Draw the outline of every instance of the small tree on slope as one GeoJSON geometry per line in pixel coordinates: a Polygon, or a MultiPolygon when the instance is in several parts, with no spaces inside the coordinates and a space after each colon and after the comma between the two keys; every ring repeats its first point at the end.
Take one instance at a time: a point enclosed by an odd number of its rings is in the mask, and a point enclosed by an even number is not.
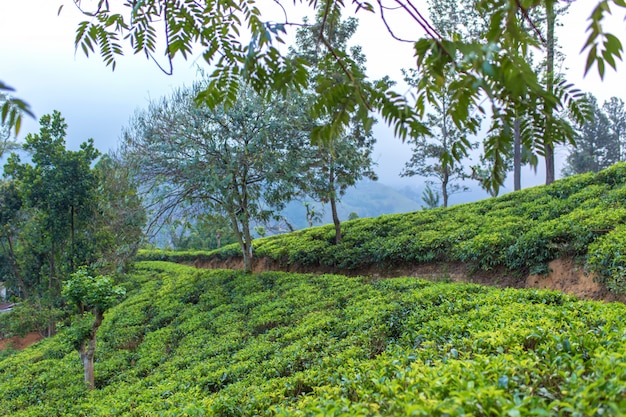
{"type": "Polygon", "coordinates": [[[62,293],[65,299],[76,307],[78,311],[78,316],[69,333],[72,343],[79,353],[84,369],[84,378],[90,389],[94,389],[94,359],[96,347],[96,333],[103,321],[105,310],[118,303],[125,294],[125,290],[118,286],[114,286],[111,278],[102,276],[93,277],[83,267],[76,272],[72,274],[70,279],[65,282],[62,293]]]}

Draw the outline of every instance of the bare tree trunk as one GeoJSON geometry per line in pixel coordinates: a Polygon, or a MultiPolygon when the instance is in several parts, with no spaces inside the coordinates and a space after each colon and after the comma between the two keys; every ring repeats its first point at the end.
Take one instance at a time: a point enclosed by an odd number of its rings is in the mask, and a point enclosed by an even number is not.
{"type": "Polygon", "coordinates": [[[95,387],[94,364],[94,359],[96,348],[96,336],[97,330],[103,322],[103,313],[96,311],[89,339],[82,342],[79,351],[80,356],[84,369],[84,381],[92,391],[95,387]]]}
{"type": "Polygon", "coordinates": [[[517,191],[521,189],[521,140],[520,123],[520,119],[516,118],[514,122],[514,191],[517,191]]]}
{"type": "Polygon", "coordinates": [[[448,207],[448,199],[449,197],[447,187],[449,181],[449,177],[448,170],[447,167],[444,171],[442,181],[442,190],[443,206],[444,208],[448,207]]]}
{"type": "Polygon", "coordinates": [[[342,236],[340,220],[338,216],[336,200],[334,196],[331,196],[330,200],[332,216],[335,229],[335,243],[337,244],[341,243],[342,239],[342,236]]]}
{"type": "MultiPolygon", "coordinates": [[[[547,29],[547,47],[546,70],[546,88],[549,93],[553,93],[554,75],[554,49],[555,45],[554,34],[556,16],[555,15],[553,0],[547,0],[546,5],[547,29]]],[[[546,185],[552,184],[555,180],[555,172],[554,149],[551,127],[551,119],[553,115],[552,104],[546,104],[546,126],[544,132],[544,147],[546,166],[546,185]]]]}
{"type": "Polygon", "coordinates": [[[244,263],[244,271],[249,272],[252,270],[251,265],[251,245],[249,245],[249,237],[250,234],[249,229],[245,237],[244,235],[245,231],[240,230],[238,217],[236,213],[231,213],[230,216],[231,220],[232,228],[236,236],[238,242],[241,249],[244,263]],[[249,246],[250,254],[248,254],[248,246],[249,246]]]}
{"type": "Polygon", "coordinates": [[[84,381],[92,391],[95,387],[94,365],[95,347],[95,335],[93,338],[87,341],[84,341],[79,353],[84,369],[84,381]]]}
{"type": "Polygon", "coordinates": [[[335,243],[337,244],[341,243],[342,239],[341,226],[337,211],[337,207],[334,183],[335,179],[335,173],[334,169],[331,164],[329,175],[329,201],[331,205],[331,211],[334,225],[335,229],[335,243]]]}
{"type": "Polygon", "coordinates": [[[252,240],[250,230],[249,223],[246,218],[243,222],[244,248],[243,248],[244,272],[252,272],[252,263],[253,255],[252,240]]]}

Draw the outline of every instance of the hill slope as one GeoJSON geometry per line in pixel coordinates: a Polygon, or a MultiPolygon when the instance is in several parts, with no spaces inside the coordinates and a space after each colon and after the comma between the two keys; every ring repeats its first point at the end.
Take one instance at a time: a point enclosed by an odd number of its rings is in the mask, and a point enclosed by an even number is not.
{"type": "MultiPolygon", "coordinates": [[[[599,280],[615,293],[626,294],[626,164],[622,163],[596,174],[586,174],[560,180],[549,186],[540,186],[477,202],[459,205],[449,208],[381,216],[377,218],[352,220],[343,224],[343,242],[334,244],[334,230],[331,225],[306,229],[287,234],[254,240],[254,256],[266,259],[288,268],[294,266],[331,271],[359,271],[372,266],[384,272],[405,265],[418,265],[438,263],[463,263],[471,271],[504,271],[521,276],[548,273],[551,260],[564,257],[575,258],[586,271],[596,274],[599,280]]],[[[207,253],[142,253],[143,259],[166,259],[191,262],[198,260],[205,262],[226,259],[241,254],[237,245],[231,245],[220,250],[207,253]]]]}
{"type": "Polygon", "coordinates": [[[62,334],[0,361],[0,416],[381,416],[400,415],[433,416],[619,415],[626,407],[626,330],[624,305],[583,302],[561,293],[535,290],[503,290],[467,284],[432,283],[414,279],[368,281],[362,278],[271,273],[247,275],[236,271],[210,271],[160,262],[142,262],[127,283],[128,299],[107,313],[100,331],[95,369],[97,389],[91,393],[85,389],[78,354],[67,345],[62,334]]]}

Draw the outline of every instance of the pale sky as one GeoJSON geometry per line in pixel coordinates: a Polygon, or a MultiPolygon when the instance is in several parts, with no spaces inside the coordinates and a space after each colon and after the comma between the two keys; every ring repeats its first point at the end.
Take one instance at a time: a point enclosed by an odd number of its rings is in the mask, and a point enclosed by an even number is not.
{"type": "MultiPolygon", "coordinates": [[[[146,107],[150,99],[157,99],[184,83],[189,84],[196,78],[195,62],[178,61],[173,76],[164,75],[154,64],[143,57],[130,55],[120,59],[115,73],[106,67],[99,56],[85,57],[82,52],[74,50],[74,40],[77,23],[83,19],[71,1],[56,0],[0,0],[0,80],[16,89],[16,96],[27,101],[37,117],[59,109],[69,125],[67,141],[71,149],[88,138],[93,138],[97,147],[104,152],[115,148],[122,128],[136,109],[146,107]],[[61,16],[56,16],[60,4],[65,4],[61,16]]],[[[567,57],[568,78],[582,90],[592,92],[601,103],[612,96],[618,96],[626,101],[626,84],[619,75],[624,73],[626,63],[620,63],[617,73],[609,69],[604,82],[600,82],[595,70],[583,79],[584,57],[578,55],[585,39],[586,20],[597,1],[577,0],[572,6],[559,31],[559,40],[567,57]]],[[[388,75],[397,80],[401,78],[400,69],[414,66],[411,46],[394,41],[387,33],[379,18],[360,11],[359,31],[353,42],[361,45],[368,59],[368,72],[373,79],[388,75]]],[[[410,148],[394,138],[390,130],[380,124],[376,129],[378,143],[374,157],[379,163],[378,172],[382,183],[399,186],[421,183],[419,178],[400,179],[398,175],[410,153],[410,148]]],[[[622,11],[614,15],[614,32],[626,41],[622,11]]],[[[407,28],[402,35],[416,39],[422,35],[413,24],[398,21],[397,26],[407,28]]],[[[543,183],[543,173],[523,178],[524,186],[543,183]]],[[[22,133],[39,131],[37,120],[26,120],[22,133]]],[[[561,150],[559,157],[564,158],[566,154],[561,150]]],[[[426,1],[417,2],[423,4],[426,11],[426,1]]]]}

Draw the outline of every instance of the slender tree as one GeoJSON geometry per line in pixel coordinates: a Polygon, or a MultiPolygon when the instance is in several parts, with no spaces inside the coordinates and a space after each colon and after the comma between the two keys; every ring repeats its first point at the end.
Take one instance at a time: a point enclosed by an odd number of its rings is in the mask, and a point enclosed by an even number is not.
{"type": "Polygon", "coordinates": [[[590,172],[597,172],[610,166],[619,161],[619,152],[620,146],[618,138],[612,129],[612,124],[608,116],[599,106],[595,97],[589,96],[588,100],[593,110],[593,118],[584,124],[578,134],[575,147],[572,146],[563,171],[563,175],[572,175],[590,172]]]}
{"type": "Polygon", "coordinates": [[[75,307],[78,315],[71,330],[71,341],[79,353],[84,370],[84,381],[92,391],[95,387],[94,376],[94,359],[96,351],[96,333],[103,321],[105,311],[117,303],[125,295],[125,291],[122,287],[114,286],[112,278],[101,276],[92,277],[86,269],[81,268],[72,274],[70,278],[64,282],[62,296],[75,307]]]}
{"type": "MultiPolygon", "coordinates": [[[[429,134],[421,137],[408,140],[413,149],[411,158],[406,164],[400,175],[405,176],[418,176],[429,178],[428,186],[436,183],[441,193],[443,207],[447,207],[450,195],[468,188],[459,183],[472,177],[463,166],[463,158],[468,158],[468,150],[476,148],[478,144],[470,142],[468,132],[461,130],[454,123],[449,114],[451,103],[453,99],[451,90],[447,88],[448,82],[443,82],[436,95],[437,100],[432,112],[427,114],[426,123],[429,128],[429,134]]],[[[419,74],[414,71],[407,72],[406,80],[410,85],[417,86],[419,74]]],[[[474,116],[468,116],[474,119],[474,123],[479,124],[479,119],[474,116]]]]}
{"type": "MultiPolygon", "coordinates": [[[[342,239],[341,222],[338,215],[337,206],[347,189],[363,178],[376,180],[377,176],[373,170],[374,163],[371,156],[375,140],[372,132],[373,118],[367,118],[364,123],[356,114],[340,106],[329,111],[344,114],[343,117],[351,120],[346,127],[329,141],[319,141],[310,147],[308,178],[304,192],[321,202],[330,204],[332,218],[335,229],[335,242],[339,243],[342,239]]],[[[318,13],[315,23],[300,30],[297,35],[296,48],[292,53],[296,56],[306,59],[310,63],[315,79],[314,88],[316,93],[322,96],[338,86],[350,84],[350,80],[336,60],[330,60],[321,53],[318,42],[321,32],[327,41],[328,46],[337,54],[350,56],[351,62],[360,67],[359,73],[364,75],[366,59],[359,46],[348,47],[348,42],[357,30],[358,22],[353,18],[342,21],[338,8],[324,19],[324,13],[318,13]]],[[[323,126],[328,120],[323,118],[317,122],[323,126]]],[[[359,81],[365,83],[364,79],[359,81]]]]}
{"type": "Polygon", "coordinates": [[[611,131],[614,136],[614,139],[618,147],[617,153],[619,157],[619,161],[623,161],[626,160],[626,112],[623,100],[616,97],[612,97],[603,104],[602,108],[609,120],[611,131]]]}
{"type": "MultiPolygon", "coordinates": [[[[555,56],[555,38],[554,33],[556,22],[556,14],[554,8],[555,0],[545,0],[546,14],[546,69],[545,73],[546,81],[546,89],[548,93],[553,94],[554,90],[555,68],[554,62],[555,56]]],[[[543,149],[546,167],[546,185],[553,183],[555,179],[554,144],[555,141],[552,132],[552,120],[554,116],[554,110],[553,103],[546,97],[544,107],[546,124],[544,129],[543,142],[543,149]]]]}

